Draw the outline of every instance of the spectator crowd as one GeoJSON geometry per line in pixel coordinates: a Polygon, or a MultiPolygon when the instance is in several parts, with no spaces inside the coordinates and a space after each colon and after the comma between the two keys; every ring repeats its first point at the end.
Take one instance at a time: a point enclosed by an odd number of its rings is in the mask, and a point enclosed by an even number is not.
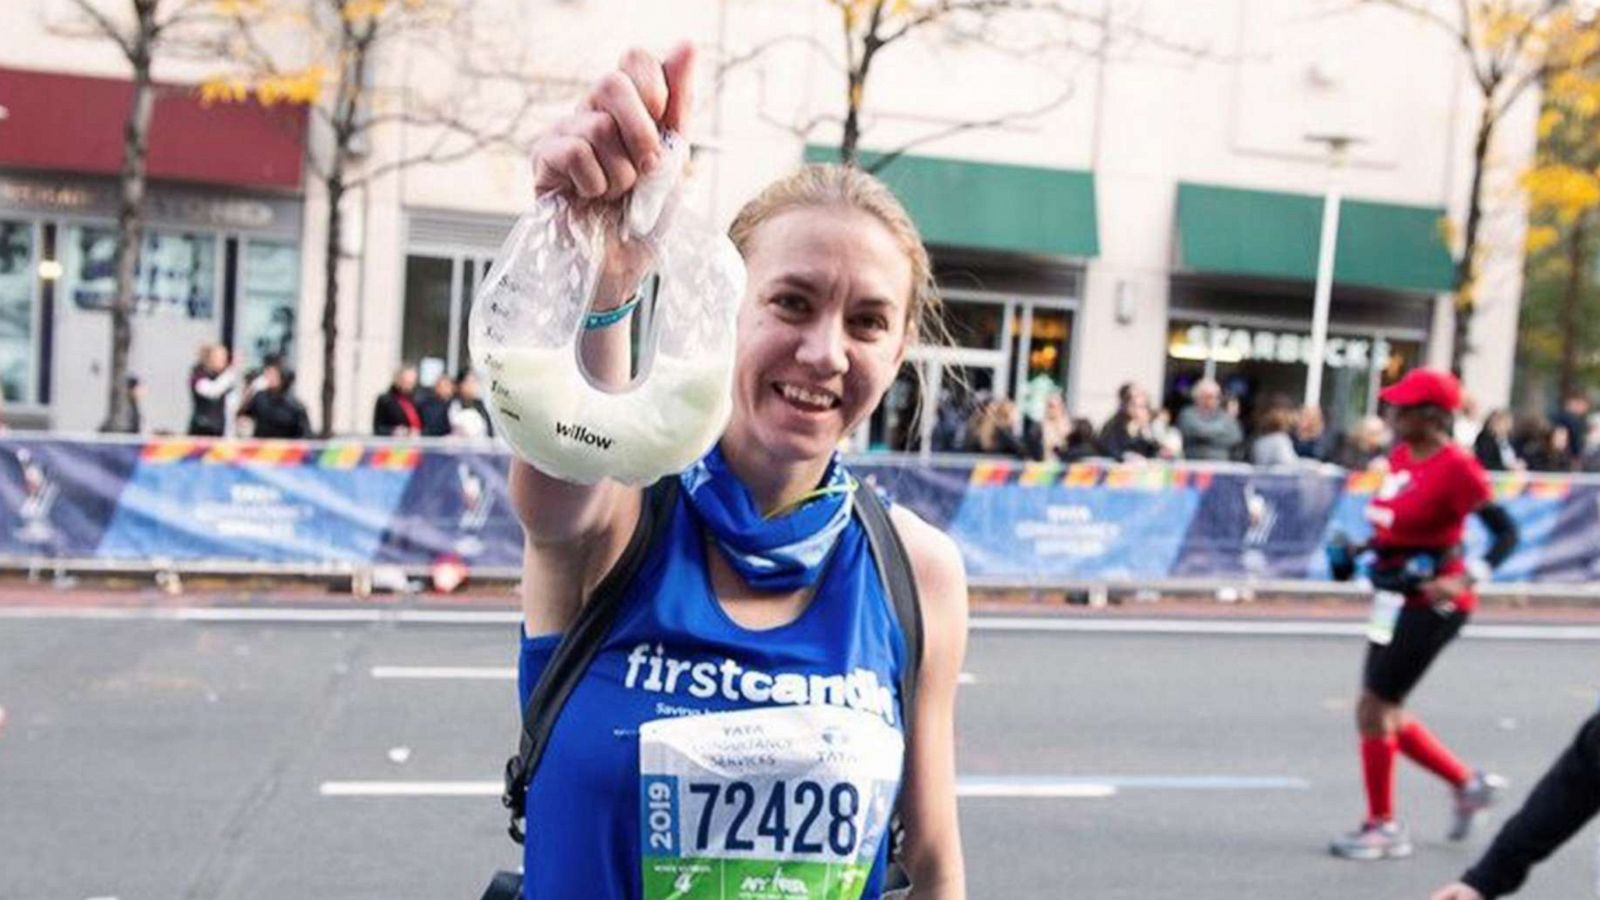
{"type": "MultiPolygon", "coordinates": [[[[316,437],[307,408],[295,393],[295,375],[280,356],[267,356],[259,367],[243,371],[233,361],[226,345],[210,343],[201,346],[188,378],[190,413],[184,433],[191,436],[278,439],[307,439],[316,437]]],[[[378,397],[373,408],[372,435],[397,439],[423,437],[479,439],[493,437],[493,427],[482,397],[479,377],[468,367],[453,378],[441,372],[426,386],[419,384],[417,367],[406,365],[397,371],[389,389],[378,397]]],[[[127,376],[128,402],[120,416],[103,427],[109,433],[140,434],[147,430],[141,406],[147,390],[138,375],[127,376]]]]}
{"type": "MultiPolygon", "coordinates": [[[[977,391],[968,405],[948,402],[942,406],[932,432],[934,451],[1011,457],[1022,460],[1072,462],[1093,458],[1127,462],[1158,459],[1245,463],[1273,467],[1329,463],[1356,471],[1384,465],[1394,437],[1380,416],[1364,416],[1340,433],[1329,429],[1320,407],[1298,406],[1280,394],[1257,398],[1251,415],[1242,415],[1240,398],[1226,394],[1217,380],[1200,379],[1186,394],[1157,409],[1142,386],[1128,382],[1119,389],[1117,410],[1097,428],[1088,418],[1072,416],[1060,391],[1049,394],[1035,416],[1024,413],[1014,400],[977,391]]],[[[1501,408],[1480,419],[1469,401],[1457,419],[1456,436],[1491,471],[1600,472],[1600,416],[1593,415],[1588,396],[1574,393],[1554,416],[1514,416],[1501,408]]]]}
{"type": "MultiPolygon", "coordinates": [[[[1328,463],[1356,471],[1384,465],[1393,439],[1383,418],[1366,415],[1341,433],[1328,428],[1321,408],[1296,405],[1280,394],[1256,398],[1251,415],[1243,415],[1241,398],[1226,393],[1218,382],[1207,377],[1193,384],[1186,394],[1156,408],[1144,388],[1130,381],[1119,388],[1117,410],[1097,428],[1088,418],[1072,415],[1062,391],[1050,390],[1026,412],[1015,400],[979,390],[964,403],[951,394],[941,403],[932,431],[932,450],[1070,463],[1093,458],[1132,463],[1152,459],[1247,463],[1270,467],[1328,463]]],[[[189,376],[191,411],[186,433],[195,436],[307,439],[315,436],[306,407],[295,395],[295,373],[278,357],[268,356],[258,368],[242,372],[222,344],[202,345],[189,376]]],[[[1516,416],[1500,408],[1479,419],[1468,397],[1456,424],[1456,437],[1491,471],[1600,472],[1600,422],[1586,393],[1573,393],[1553,415],[1516,416]]],[[[389,438],[488,438],[494,433],[478,376],[469,366],[453,376],[440,372],[424,386],[415,365],[399,367],[388,389],[377,397],[372,410],[372,435],[389,438]]],[[[147,390],[137,375],[128,375],[129,404],[118,421],[107,423],[107,431],[136,434],[145,430],[140,406],[147,390]]]]}

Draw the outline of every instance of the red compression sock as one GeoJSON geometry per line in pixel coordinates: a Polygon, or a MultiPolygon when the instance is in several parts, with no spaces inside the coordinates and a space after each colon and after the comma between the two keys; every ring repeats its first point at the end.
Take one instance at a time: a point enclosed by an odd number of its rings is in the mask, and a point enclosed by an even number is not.
{"type": "Polygon", "coordinates": [[[1463,787],[1471,780],[1473,772],[1416,719],[1408,719],[1397,734],[1399,748],[1408,758],[1429,770],[1459,789],[1463,787]]]}
{"type": "Polygon", "coordinates": [[[1386,822],[1393,819],[1393,806],[1395,761],[1398,749],[1395,735],[1379,737],[1362,737],[1360,745],[1363,772],[1368,801],[1368,819],[1372,822],[1386,822]]]}

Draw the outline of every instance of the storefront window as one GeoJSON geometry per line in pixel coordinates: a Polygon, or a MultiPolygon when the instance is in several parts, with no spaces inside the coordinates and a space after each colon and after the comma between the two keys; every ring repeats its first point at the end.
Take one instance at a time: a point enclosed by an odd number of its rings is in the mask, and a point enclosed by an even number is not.
{"type": "Polygon", "coordinates": [[[1050,393],[1065,391],[1069,363],[1072,310],[1020,298],[1015,300],[954,298],[944,301],[945,323],[954,345],[913,347],[899,376],[870,422],[871,448],[900,451],[967,452],[968,424],[980,403],[994,397],[1015,397],[1025,415],[1038,418],[1050,393]]]}
{"type": "Polygon", "coordinates": [[[251,240],[245,244],[235,344],[239,361],[248,368],[259,367],[270,355],[292,360],[299,291],[299,249],[293,244],[251,240]]]}
{"type": "MultiPolygon", "coordinates": [[[[1311,343],[1310,334],[1292,330],[1175,319],[1169,329],[1166,404],[1174,413],[1186,403],[1195,382],[1208,375],[1216,379],[1226,393],[1238,398],[1246,425],[1262,402],[1281,397],[1298,406],[1304,399],[1311,343]]],[[[1326,341],[1321,406],[1332,430],[1343,431],[1363,416],[1375,412],[1377,389],[1415,365],[1422,344],[1415,340],[1403,340],[1372,333],[1363,334],[1334,331],[1326,341]]]]}
{"type": "MultiPolygon", "coordinates": [[[[136,312],[154,315],[179,315],[190,319],[209,320],[215,316],[217,289],[217,240],[215,235],[147,230],[135,278],[136,312]]],[[[116,289],[115,256],[116,232],[106,227],[74,227],[68,230],[66,268],[69,280],[66,295],[79,309],[104,310],[109,307],[116,289]]]]}
{"type": "Polygon", "coordinates": [[[1023,319],[1027,323],[1025,335],[1019,333],[1015,352],[1023,379],[1017,391],[1018,404],[1025,417],[1037,420],[1042,417],[1047,397],[1065,391],[1070,343],[1071,311],[1036,307],[1023,319]]]}
{"type": "Polygon", "coordinates": [[[445,360],[450,350],[452,283],[454,259],[427,256],[407,256],[406,267],[402,356],[405,363],[416,364],[425,359],[445,360]]]}
{"type": "Polygon", "coordinates": [[[472,298],[478,285],[487,274],[491,263],[487,256],[414,254],[407,257],[402,352],[405,361],[419,366],[425,384],[441,373],[454,374],[471,361],[467,346],[468,320],[472,298]]]}
{"type": "Polygon", "coordinates": [[[34,314],[34,228],[32,223],[0,220],[0,391],[7,402],[30,401],[34,399],[34,373],[36,369],[34,314]]]}
{"type": "Polygon", "coordinates": [[[948,300],[944,303],[945,321],[953,342],[957,347],[980,349],[999,349],[1002,344],[1006,308],[1005,304],[993,302],[948,300]]]}

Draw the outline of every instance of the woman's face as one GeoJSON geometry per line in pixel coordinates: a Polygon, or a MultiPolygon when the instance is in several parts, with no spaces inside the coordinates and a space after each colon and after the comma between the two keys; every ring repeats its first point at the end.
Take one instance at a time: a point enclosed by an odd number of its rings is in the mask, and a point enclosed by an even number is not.
{"type": "Polygon", "coordinates": [[[754,441],[777,460],[798,461],[826,456],[874,408],[897,374],[908,341],[907,316],[912,287],[912,267],[909,258],[889,229],[868,213],[836,207],[802,207],[783,212],[759,226],[745,251],[749,282],[739,318],[733,413],[727,436],[735,441],[754,441]]]}

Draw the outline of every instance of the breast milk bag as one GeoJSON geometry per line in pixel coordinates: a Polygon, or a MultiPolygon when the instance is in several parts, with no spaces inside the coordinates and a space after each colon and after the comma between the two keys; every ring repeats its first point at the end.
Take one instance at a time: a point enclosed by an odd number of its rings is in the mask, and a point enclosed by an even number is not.
{"type": "MultiPolygon", "coordinates": [[[[730,415],[736,317],[747,279],[743,261],[730,240],[680,203],[689,145],[675,134],[663,134],[663,164],[636,185],[617,216],[584,210],[560,195],[544,194],[512,230],[473,302],[469,324],[469,349],[489,386],[487,405],[498,431],[521,458],[549,476],[590,485],[605,477],[638,486],[683,470],[705,454],[721,434],[730,415]],[[579,361],[586,325],[606,261],[607,229],[619,229],[621,245],[648,255],[641,290],[646,296],[632,315],[641,316],[637,372],[629,383],[618,387],[600,386],[579,361]]],[[[598,327],[623,331],[631,323],[620,321],[598,327]]]]}

